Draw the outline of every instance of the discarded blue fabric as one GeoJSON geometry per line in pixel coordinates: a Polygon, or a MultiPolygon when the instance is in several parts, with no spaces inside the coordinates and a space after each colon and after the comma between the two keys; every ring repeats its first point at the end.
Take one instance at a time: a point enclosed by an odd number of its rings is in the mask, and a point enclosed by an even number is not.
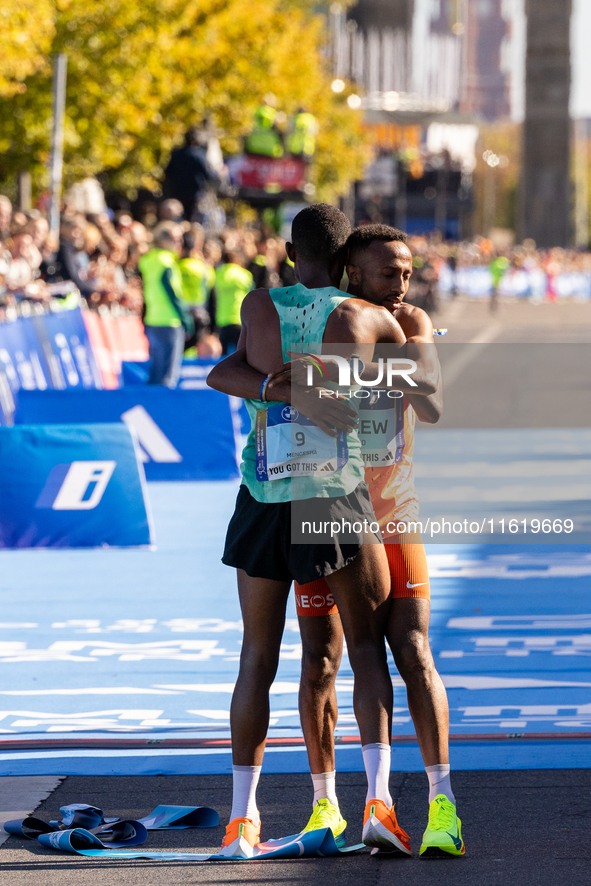
{"type": "Polygon", "coordinates": [[[123,820],[110,824],[105,824],[90,831],[80,828],[65,830],[59,830],[39,835],[38,840],[42,845],[49,846],[53,848],[66,848],[70,843],[70,835],[85,835],[75,838],[75,842],[83,841],[86,845],[90,842],[94,847],[114,849],[121,847],[139,845],[144,843],[147,838],[147,830],[138,820],[123,820]]]}
{"type": "Polygon", "coordinates": [[[152,812],[139,820],[148,830],[161,830],[216,827],[219,823],[219,815],[213,808],[205,807],[171,806],[159,805],[152,812]]]}
{"type": "Polygon", "coordinates": [[[362,843],[341,849],[337,847],[332,830],[328,828],[269,841],[256,848],[252,859],[231,859],[215,854],[149,851],[115,851],[106,847],[96,835],[84,829],[77,828],[71,830],[44,834],[39,837],[39,842],[46,847],[85,856],[102,858],[168,860],[187,860],[195,862],[216,861],[245,861],[269,859],[289,859],[311,857],[327,857],[350,853],[366,848],[362,843]]]}
{"type": "Polygon", "coordinates": [[[111,823],[105,823],[91,829],[76,828],[66,830],[56,827],[56,823],[46,823],[33,817],[19,821],[5,822],[4,828],[7,832],[15,836],[21,836],[31,840],[53,837],[77,831],[89,835],[97,845],[114,848],[139,845],[145,842],[147,838],[147,830],[143,824],[136,820],[121,820],[111,823]]]}
{"type": "Polygon", "coordinates": [[[99,836],[102,842],[112,845],[136,845],[145,841],[148,830],[159,830],[216,827],[219,822],[219,815],[214,809],[207,807],[173,806],[159,805],[149,814],[138,820],[105,817],[102,809],[86,804],[70,804],[59,808],[62,815],[61,821],[52,821],[48,823],[31,816],[21,820],[8,821],[4,825],[5,831],[13,835],[33,839],[52,833],[77,829],[99,836]],[[142,834],[144,839],[135,839],[142,834]]]}

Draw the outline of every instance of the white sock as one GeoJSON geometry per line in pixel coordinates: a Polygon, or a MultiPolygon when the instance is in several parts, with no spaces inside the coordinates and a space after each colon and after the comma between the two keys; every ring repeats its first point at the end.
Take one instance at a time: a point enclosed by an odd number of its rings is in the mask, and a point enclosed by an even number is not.
{"type": "Polygon", "coordinates": [[[314,788],[314,795],[313,806],[319,800],[324,799],[328,800],[331,804],[338,807],[338,800],[336,794],[336,771],[317,774],[311,774],[314,788]]]}
{"type": "Polygon", "coordinates": [[[388,809],[392,808],[393,803],[389,788],[389,781],[391,758],[391,746],[383,743],[372,743],[362,747],[363,758],[368,782],[368,790],[366,798],[366,803],[373,799],[378,799],[385,803],[388,809]]]}
{"type": "Polygon", "coordinates": [[[446,796],[455,806],[456,804],[455,797],[452,790],[450,780],[450,764],[438,764],[425,768],[429,781],[429,804],[433,801],[437,795],[442,794],[446,796]]]}
{"type": "Polygon", "coordinates": [[[256,791],[262,766],[239,766],[233,765],[233,802],[230,820],[237,818],[250,818],[256,826],[260,820],[256,800],[256,791]]]}

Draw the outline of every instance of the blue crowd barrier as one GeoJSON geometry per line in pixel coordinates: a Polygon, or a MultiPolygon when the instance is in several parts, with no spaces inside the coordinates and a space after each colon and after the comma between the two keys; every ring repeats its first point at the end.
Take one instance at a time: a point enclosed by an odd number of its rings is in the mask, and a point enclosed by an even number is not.
{"type": "Polygon", "coordinates": [[[0,548],[46,547],[147,546],[154,543],[142,465],[139,460],[139,449],[131,431],[123,424],[82,424],[18,426],[0,429],[0,548]]]}
{"type": "Polygon", "coordinates": [[[150,371],[150,361],[135,362],[127,361],[122,361],[122,368],[121,379],[123,387],[146,385],[148,380],[150,371]]]}
{"type": "Polygon", "coordinates": [[[240,433],[238,412],[240,400],[236,405],[225,395],[212,390],[171,390],[162,387],[145,385],[106,391],[20,391],[15,417],[15,424],[89,423],[122,421],[133,428],[139,440],[148,480],[225,480],[239,477],[236,454],[240,433]]]}
{"type": "Polygon", "coordinates": [[[80,308],[53,313],[24,317],[0,324],[0,425],[11,424],[15,398],[22,389],[26,391],[34,390],[99,389],[103,387],[101,377],[80,308]]]}

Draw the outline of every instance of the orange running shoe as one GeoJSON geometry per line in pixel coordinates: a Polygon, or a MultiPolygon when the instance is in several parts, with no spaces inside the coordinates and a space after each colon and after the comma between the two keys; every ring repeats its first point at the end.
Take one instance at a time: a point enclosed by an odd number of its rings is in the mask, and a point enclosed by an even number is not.
{"type": "Polygon", "coordinates": [[[412,855],[409,838],[405,831],[399,826],[396,817],[394,806],[389,810],[384,802],[378,799],[373,799],[366,803],[362,839],[364,844],[384,852],[400,853],[408,856],[412,855]]]}
{"type": "Polygon", "coordinates": [[[226,833],[219,854],[225,857],[232,858],[252,858],[254,854],[254,849],[260,844],[260,833],[261,827],[260,823],[256,825],[248,818],[238,817],[230,821],[226,829],[226,833]]]}

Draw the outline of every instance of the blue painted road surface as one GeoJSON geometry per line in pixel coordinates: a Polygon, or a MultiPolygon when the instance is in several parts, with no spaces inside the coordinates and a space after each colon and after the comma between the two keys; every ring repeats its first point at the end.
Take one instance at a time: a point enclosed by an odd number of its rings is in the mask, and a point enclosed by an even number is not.
{"type": "MultiPolygon", "coordinates": [[[[229,705],[238,668],[242,631],[233,571],[220,563],[225,531],[237,490],[237,483],[149,483],[158,550],[1,551],[0,560],[0,774],[42,773],[229,772],[229,705]],[[92,745],[96,738],[108,743],[101,748],[92,745]]],[[[427,545],[433,596],[431,638],[435,659],[449,694],[453,768],[571,768],[591,765],[591,548],[579,544],[427,545]]],[[[277,678],[272,690],[271,740],[265,763],[266,771],[307,771],[297,709],[301,646],[292,598],[277,678]]],[[[339,710],[337,766],[343,770],[359,770],[361,759],[352,704],[353,675],[346,657],[338,679],[339,710]]],[[[408,771],[422,769],[402,682],[391,664],[395,691],[393,768],[408,771]]]]}

